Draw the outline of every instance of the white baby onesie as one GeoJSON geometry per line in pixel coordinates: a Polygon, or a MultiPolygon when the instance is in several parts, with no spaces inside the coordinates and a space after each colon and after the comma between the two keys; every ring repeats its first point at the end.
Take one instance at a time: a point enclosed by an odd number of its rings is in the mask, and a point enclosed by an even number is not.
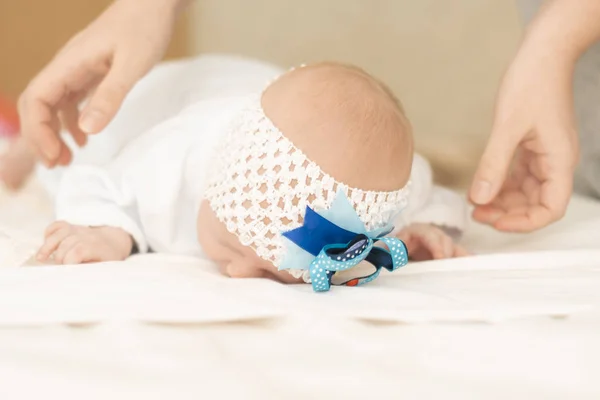
{"type": "MultiPolygon", "coordinates": [[[[62,173],[56,194],[56,219],[83,226],[112,226],[121,228],[131,234],[141,252],[153,251],[204,257],[197,240],[196,227],[197,214],[205,186],[206,172],[210,167],[215,146],[226,131],[231,121],[246,103],[247,95],[265,86],[265,77],[273,72],[272,67],[259,63],[254,64],[255,73],[237,75],[237,84],[233,87],[225,85],[225,77],[219,81],[218,73],[214,73],[215,80],[227,88],[220,94],[216,82],[210,90],[210,94],[194,93],[195,101],[177,114],[116,148],[122,148],[119,154],[109,162],[86,162],[82,160],[62,173]]],[[[466,220],[465,202],[454,193],[433,185],[430,166],[421,156],[415,156],[411,175],[412,187],[408,208],[403,212],[398,223],[399,227],[418,222],[435,224],[462,231],[466,220]]],[[[248,61],[222,58],[231,72],[235,66],[245,72],[248,61]]],[[[194,63],[194,68],[198,68],[199,59],[179,63],[194,63]]],[[[141,115],[129,116],[122,113],[122,118],[139,118],[141,115]]],[[[144,102],[144,97],[137,97],[135,101],[144,102]]],[[[202,87],[196,87],[195,91],[202,92],[202,87]]],[[[138,109],[143,110],[142,104],[137,104],[138,109]]]]}

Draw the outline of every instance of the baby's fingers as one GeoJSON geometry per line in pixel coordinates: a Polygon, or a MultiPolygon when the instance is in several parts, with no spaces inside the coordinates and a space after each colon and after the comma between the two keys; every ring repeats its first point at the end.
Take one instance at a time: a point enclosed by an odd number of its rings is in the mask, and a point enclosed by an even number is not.
{"type": "Polygon", "coordinates": [[[54,259],[57,263],[62,264],[66,264],[65,259],[66,255],[68,254],[71,249],[78,245],[81,241],[80,237],[75,235],[71,235],[63,240],[55,251],[54,254],[54,259]]]}
{"type": "Polygon", "coordinates": [[[471,255],[465,248],[459,245],[455,245],[454,248],[454,257],[466,257],[471,255]]]}
{"type": "Polygon", "coordinates": [[[414,235],[407,231],[402,231],[395,235],[399,239],[404,243],[408,250],[409,254],[411,254],[419,250],[421,246],[420,239],[414,235]]]}
{"type": "Polygon", "coordinates": [[[421,233],[419,236],[419,242],[422,247],[431,255],[431,259],[441,259],[446,258],[446,251],[448,251],[447,245],[444,243],[443,239],[444,235],[437,234],[437,232],[428,232],[426,233],[421,233]]]}
{"type": "Polygon", "coordinates": [[[422,245],[428,250],[431,255],[431,259],[437,260],[440,259],[453,258],[455,247],[453,240],[447,235],[440,230],[436,229],[432,229],[424,232],[420,235],[422,245]]]}
{"type": "Polygon", "coordinates": [[[427,235],[424,239],[425,244],[431,254],[433,259],[442,259],[451,258],[454,253],[454,243],[450,237],[440,232],[439,234],[432,233],[427,235]]]}
{"type": "Polygon", "coordinates": [[[51,234],[46,236],[45,242],[39,250],[36,257],[38,261],[46,261],[57,249],[61,244],[71,233],[69,229],[64,228],[56,230],[51,234]]]}
{"type": "Polygon", "coordinates": [[[89,245],[79,242],[70,248],[66,253],[63,258],[63,264],[78,264],[99,260],[95,257],[93,248],[89,245]]]}
{"type": "Polygon", "coordinates": [[[48,226],[48,227],[45,231],[44,237],[47,239],[50,236],[56,233],[57,231],[62,230],[69,230],[73,226],[72,225],[64,221],[57,221],[48,226]]]}

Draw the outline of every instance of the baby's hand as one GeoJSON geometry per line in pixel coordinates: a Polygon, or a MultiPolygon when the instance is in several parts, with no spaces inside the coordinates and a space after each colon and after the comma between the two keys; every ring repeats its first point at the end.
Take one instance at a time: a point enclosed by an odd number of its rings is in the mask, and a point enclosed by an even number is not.
{"type": "Polygon", "coordinates": [[[89,262],[120,261],[125,259],[130,255],[133,244],[131,236],[120,228],[108,227],[86,227],[73,225],[60,221],[50,225],[45,232],[45,241],[37,255],[38,261],[46,261],[53,253],[55,262],[63,264],[76,264],[89,262]]]}
{"type": "Polygon", "coordinates": [[[408,252],[410,258],[416,261],[425,261],[435,259],[440,259],[467,256],[468,252],[462,247],[454,243],[453,239],[438,227],[428,224],[412,224],[400,231],[396,236],[406,244],[408,252]]]}

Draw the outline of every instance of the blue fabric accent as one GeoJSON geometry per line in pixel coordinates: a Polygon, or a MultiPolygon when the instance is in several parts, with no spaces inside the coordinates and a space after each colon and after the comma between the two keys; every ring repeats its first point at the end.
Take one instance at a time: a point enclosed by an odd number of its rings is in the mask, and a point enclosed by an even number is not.
{"type": "Polygon", "coordinates": [[[340,189],[336,194],[335,198],[328,210],[322,211],[318,214],[345,230],[350,231],[356,234],[368,234],[363,223],[360,219],[354,208],[342,190],[340,189]]]}
{"type": "Polygon", "coordinates": [[[367,234],[370,238],[375,239],[380,238],[389,234],[393,231],[394,227],[392,224],[387,224],[387,225],[381,228],[368,232],[367,234]]]}
{"type": "Polygon", "coordinates": [[[366,261],[374,265],[376,269],[372,274],[362,277],[354,278],[340,285],[359,286],[372,281],[378,277],[383,267],[391,272],[407,264],[408,258],[405,245],[399,238],[382,238],[381,240],[388,246],[388,250],[374,246],[375,241],[364,235],[357,235],[355,239],[345,245],[326,245],[321,252],[310,265],[309,269],[312,287],[315,292],[321,292],[328,291],[331,286],[331,280],[335,273],[353,268],[361,262],[366,261]]]}
{"type": "Polygon", "coordinates": [[[283,235],[282,240],[285,247],[285,251],[284,256],[278,269],[281,270],[297,269],[304,270],[308,269],[315,256],[309,253],[301,248],[284,236],[283,235]]]}
{"type": "Polygon", "coordinates": [[[356,236],[353,240],[344,245],[340,244],[330,245],[324,247],[321,252],[310,265],[309,269],[313,290],[317,292],[328,291],[331,285],[331,279],[336,272],[343,271],[354,267],[364,260],[373,247],[373,240],[362,234],[356,236]]]}
{"type": "Polygon", "coordinates": [[[389,234],[393,229],[393,224],[390,223],[379,229],[368,232],[344,192],[340,189],[336,194],[336,196],[329,209],[324,211],[319,212],[320,215],[343,229],[359,234],[364,234],[373,239],[389,234]]]}
{"type": "Polygon", "coordinates": [[[308,206],[305,213],[303,226],[293,230],[283,233],[282,235],[312,255],[317,256],[325,245],[335,243],[346,243],[353,239],[357,234],[344,229],[331,222],[314,211],[308,206]]]}
{"type": "Polygon", "coordinates": [[[385,237],[380,239],[388,248],[387,252],[391,255],[392,259],[391,265],[388,264],[383,266],[385,268],[389,271],[392,272],[408,263],[408,252],[405,244],[400,239],[391,237],[385,237]]]}
{"type": "Polygon", "coordinates": [[[349,280],[340,285],[353,286],[365,284],[377,278],[383,267],[391,272],[405,265],[408,260],[406,248],[403,242],[396,238],[383,237],[393,231],[393,226],[389,224],[376,230],[368,232],[344,193],[340,190],[329,209],[318,213],[307,206],[302,227],[282,233],[286,254],[279,267],[280,270],[292,269],[309,270],[313,289],[318,292],[328,291],[331,286],[332,277],[337,273],[354,267],[363,261],[371,262],[377,270],[369,275],[349,280]],[[386,244],[389,250],[373,246],[379,240],[386,244]]]}

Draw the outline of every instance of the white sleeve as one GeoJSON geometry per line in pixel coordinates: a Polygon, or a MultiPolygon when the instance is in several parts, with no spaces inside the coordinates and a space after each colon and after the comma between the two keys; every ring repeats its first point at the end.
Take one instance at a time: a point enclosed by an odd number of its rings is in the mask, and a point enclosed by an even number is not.
{"type": "Polygon", "coordinates": [[[177,142],[177,137],[186,132],[181,127],[181,117],[178,115],[149,130],[130,143],[112,160],[106,164],[84,164],[74,165],[66,169],[58,187],[55,204],[56,218],[75,225],[86,226],[108,226],[120,228],[129,233],[142,253],[148,251],[148,244],[140,221],[139,208],[140,195],[144,197],[145,201],[162,202],[165,195],[152,190],[152,183],[159,179],[168,179],[161,172],[173,169],[182,157],[174,153],[173,144],[177,142]]]}
{"type": "Polygon", "coordinates": [[[148,240],[154,246],[172,246],[176,241],[179,217],[189,222],[188,217],[181,217],[187,209],[182,207],[183,202],[200,197],[207,165],[215,145],[231,120],[247,102],[246,97],[222,97],[194,103],[182,110],[175,116],[150,129],[126,145],[114,159],[105,165],[91,164],[77,165],[67,169],[59,185],[56,197],[56,217],[72,224],[87,226],[109,226],[121,228],[132,236],[140,252],[148,252],[148,240]],[[188,175],[186,167],[196,165],[188,175]],[[191,179],[195,184],[187,186],[186,179],[191,179]]]}
{"type": "Polygon", "coordinates": [[[120,228],[130,234],[137,245],[140,252],[148,252],[148,246],[136,214],[135,199],[133,188],[128,181],[128,177],[132,160],[125,160],[121,159],[119,163],[121,168],[116,168],[112,165],[104,167],[92,165],[78,165],[67,169],[62,179],[57,193],[55,207],[57,220],[61,220],[75,225],[86,226],[108,226],[120,228]]]}
{"type": "Polygon", "coordinates": [[[432,171],[430,165],[422,156],[415,154],[411,174],[411,180],[412,184],[407,207],[402,213],[398,222],[399,227],[406,226],[415,223],[429,223],[451,231],[460,233],[464,231],[467,221],[467,203],[457,193],[442,187],[434,185],[432,171]]]}

